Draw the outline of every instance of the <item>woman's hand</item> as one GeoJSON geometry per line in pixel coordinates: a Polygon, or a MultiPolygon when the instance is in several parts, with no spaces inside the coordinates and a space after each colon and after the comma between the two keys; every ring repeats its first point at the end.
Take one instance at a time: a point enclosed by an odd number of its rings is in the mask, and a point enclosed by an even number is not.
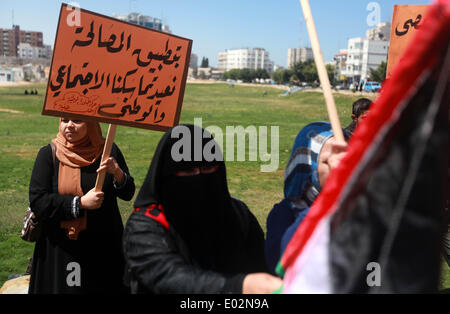
{"type": "Polygon", "coordinates": [[[104,199],[104,192],[100,191],[101,192],[96,192],[93,187],[87,194],[83,195],[80,199],[80,207],[83,209],[96,209],[100,208],[104,199]]]}
{"type": "Polygon", "coordinates": [[[278,277],[276,277],[266,273],[253,273],[249,274],[244,278],[242,290],[243,294],[268,294],[272,293],[277,290],[282,286],[282,280],[278,277]]]}
{"type": "Polygon", "coordinates": [[[123,172],[118,164],[114,158],[115,157],[109,157],[101,163],[99,168],[97,169],[97,173],[102,172],[100,171],[106,170],[107,173],[114,175],[114,179],[118,184],[122,184],[125,177],[123,172]]]}
{"type": "Polygon", "coordinates": [[[331,171],[338,166],[342,158],[345,156],[348,145],[346,142],[337,141],[333,136],[327,140],[323,146],[319,155],[318,162],[318,174],[319,180],[321,187],[324,187],[326,181],[331,171]]]}
{"type": "Polygon", "coordinates": [[[331,153],[328,158],[328,164],[331,172],[334,168],[337,168],[341,160],[346,154],[346,152],[348,145],[346,142],[342,142],[338,141],[333,138],[330,143],[331,147],[331,153]]]}

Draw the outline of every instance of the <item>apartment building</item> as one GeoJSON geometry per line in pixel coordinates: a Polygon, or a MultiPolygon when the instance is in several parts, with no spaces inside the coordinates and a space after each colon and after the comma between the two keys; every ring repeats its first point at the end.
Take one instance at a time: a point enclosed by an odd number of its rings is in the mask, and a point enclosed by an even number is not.
{"type": "Polygon", "coordinates": [[[348,53],[345,68],[340,74],[348,78],[353,82],[358,82],[361,80],[367,80],[370,75],[370,69],[376,69],[382,62],[387,60],[389,45],[389,41],[379,40],[371,40],[364,38],[351,38],[348,42],[348,53]]]}
{"type": "Polygon", "coordinates": [[[52,55],[52,50],[50,45],[45,45],[42,47],[33,46],[28,43],[20,43],[17,48],[17,57],[18,57],[22,59],[51,59],[52,55]]]}
{"type": "Polygon", "coordinates": [[[366,37],[357,37],[349,39],[347,49],[341,49],[339,53],[334,56],[337,76],[340,81],[345,81],[349,84],[355,82],[359,82],[362,80],[366,80],[369,78],[371,69],[376,69],[382,62],[386,62],[388,56],[391,25],[390,23],[380,23],[376,27],[366,31],[366,37]]]}
{"type": "Polygon", "coordinates": [[[193,53],[191,53],[190,57],[189,68],[197,69],[198,67],[198,58],[197,54],[193,53]]]}
{"type": "Polygon", "coordinates": [[[269,58],[269,52],[262,48],[245,48],[241,49],[237,49],[227,50],[223,52],[219,52],[218,57],[218,70],[227,71],[234,69],[264,69],[269,72],[273,72],[273,62],[269,58]]]}
{"type": "Polygon", "coordinates": [[[343,74],[346,70],[347,59],[348,55],[348,51],[345,49],[341,49],[338,54],[335,55],[334,58],[335,63],[334,63],[337,75],[337,79],[340,80],[345,80],[345,76],[343,74]]]}
{"type": "Polygon", "coordinates": [[[292,68],[295,63],[301,62],[305,62],[309,60],[313,60],[314,58],[313,52],[311,48],[289,48],[288,50],[287,61],[287,65],[288,69],[292,68]]]}
{"type": "Polygon", "coordinates": [[[369,40],[379,40],[390,41],[391,23],[385,22],[386,23],[382,23],[378,24],[375,28],[370,29],[366,31],[366,38],[369,40]]]}
{"type": "Polygon", "coordinates": [[[14,25],[12,29],[8,29],[0,28],[0,56],[9,56],[11,57],[18,56],[18,46],[22,43],[26,43],[34,47],[44,47],[43,42],[43,33],[41,32],[21,30],[19,25],[14,25]]]}

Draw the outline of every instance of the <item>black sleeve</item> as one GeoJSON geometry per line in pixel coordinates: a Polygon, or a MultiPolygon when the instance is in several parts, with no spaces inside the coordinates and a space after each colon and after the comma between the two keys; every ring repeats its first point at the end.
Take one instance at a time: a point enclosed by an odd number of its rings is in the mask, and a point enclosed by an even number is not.
{"type": "Polygon", "coordinates": [[[244,203],[240,201],[235,199],[239,204],[241,210],[245,212],[246,220],[247,224],[246,228],[247,232],[245,240],[244,247],[246,254],[246,261],[248,272],[269,272],[265,259],[264,250],[264,232],[261,227],[257,219],[244,203]]]}
{"type": "Polygon", "coordinates": [[[59,195],[57,191],[53,191],[53,179],[55,167],[54,168],[52,154],[50,144],[40,149],[36,158],[31,177],[29,188],[29,197],[30,207],[38,219],[48,219],[57,221],[73,219],[71,212],[74,196],[70,195],[59,195]]]}
{"type": "Polygon", "coordinates": [[[118,164],[122,170],[125,174],[126,178],[126,182],[121,186],[117,188],[116,189],[116,195],[123,200],[128,201],[129,201],[133,198],[135,191],[135,186],[133,177],[131,176],[123,155],[117,145],[114,144],[115,152],[115,158],[118,164]]]}
{"type": "Polygon", "coordinates": [[[179,251],[175,242],[169,231],[164,228],[161,224],[146,216],[141,212],[134,212],[130,217],[126,225],[124,233],[124,253],[127,264],[127,276],[133,280],[138,281],[139,286],[144,287],[147,292],[162,294],[173,293],[182,294],[203,293],[201,294],[214,293],[242,293],[242,287],[243,275],[237,275],[228,279],[220,273],[204,270],[198,267],[192,265],[185,260],[179,251]]]}

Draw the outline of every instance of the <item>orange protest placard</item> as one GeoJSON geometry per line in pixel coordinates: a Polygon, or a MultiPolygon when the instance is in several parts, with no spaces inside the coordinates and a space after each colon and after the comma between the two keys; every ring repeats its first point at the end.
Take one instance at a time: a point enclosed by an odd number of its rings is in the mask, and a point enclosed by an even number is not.
{"type": "Polygon", "coordinates": [[[390,39],[390,43],[387,66],[387,77],[389,77],[394,67],[398,62],[407,45],[410,41],[423,22],[426,12],[429,7],[428,5],[394,5],[390,39]]]}
{"type": "Polygon", "coordinates": [[[61,8],[49,80],[42,114],[47,115],[69,117],[164,131],[178,124],[180,115],[186,81],[192,44],[192,40],[157,31],[85,10],[79,9],[79,23],[69,23],[72,9],[63,4],[61,8]]]}

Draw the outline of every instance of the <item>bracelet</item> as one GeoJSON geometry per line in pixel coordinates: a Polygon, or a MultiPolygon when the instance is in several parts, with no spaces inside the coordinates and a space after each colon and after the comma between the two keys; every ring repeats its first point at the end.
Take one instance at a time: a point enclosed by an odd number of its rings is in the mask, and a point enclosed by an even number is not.
{"type": "Polygon", "coordinates": [[[72,201],[72,211],[71,211],[73,219],[74,218],[79,218],[80,214],[80,207],[81,197],[76,195],[72,201]]]}
{"type": "Polygon", "coordinates": [[[113,182],[113,186],[117,189],[120,189],[124,187],[127,181],[128,177],[125,171],[123,171],[124,179],[122,183],[123,184],[119,184],[114,178],[113,182]]]}

